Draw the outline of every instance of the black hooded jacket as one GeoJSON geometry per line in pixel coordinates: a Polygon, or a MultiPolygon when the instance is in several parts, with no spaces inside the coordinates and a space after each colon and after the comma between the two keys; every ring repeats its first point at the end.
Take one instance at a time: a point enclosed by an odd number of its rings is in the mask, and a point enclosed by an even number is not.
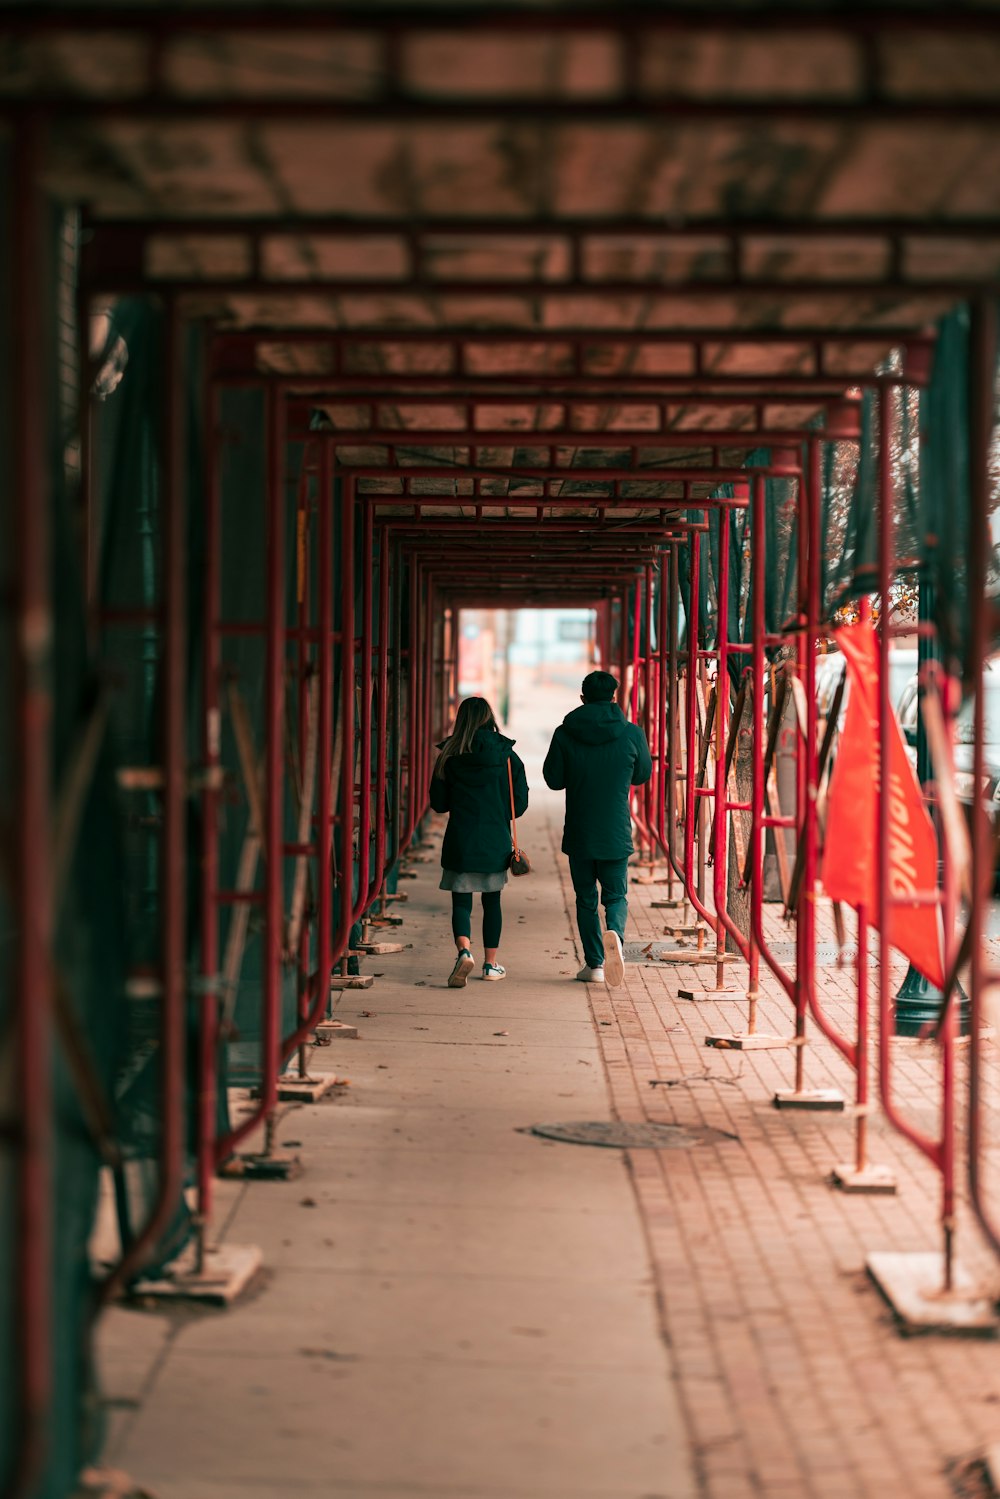
{"type": "Polygon", "coordinates": [[[510,760],[516,814],[519,818],[528,807],[528,789],[523,763],[513,750],[513,741],[486,726],[477,730],[469,751],[446,760],[443,777],[432,777],[429,802],[435,811],[450,814],[442,848],[441,862],[444,869],[456,872],[496,873],[505,869],[512,849],[510,830],[511,811],[507,764],[510,760]]]}
{"type": "Polygon", "coordinates": [[[572,856],[605,860],[626,858],[633,850],[629,802],[631,787],[644,784],[652,775],[652,760],[642,728],[627,721],[616,702],[592,702],[573,710],[555,731],[542,769],[545,782],[552,790],[566,790],[566,809],[562,851],[572,856]]]}

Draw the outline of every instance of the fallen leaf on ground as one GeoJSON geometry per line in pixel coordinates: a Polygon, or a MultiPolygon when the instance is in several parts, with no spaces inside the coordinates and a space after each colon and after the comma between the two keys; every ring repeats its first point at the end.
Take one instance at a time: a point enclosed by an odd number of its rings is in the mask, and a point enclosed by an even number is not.
{"type": "Polygon", "coordinates": [[[307,1197],[300,1200],[300,1205],[304,1207],[315,1208],[317,1205],[316,1200],[310,1197],[307,1197]]]}
{"type": "Polygon", "coordinates": [[[508,1036],[509,1032],[506,1030],[500,1030],[502,1031],[493,1032],[494,1036],[508,1036]]]}

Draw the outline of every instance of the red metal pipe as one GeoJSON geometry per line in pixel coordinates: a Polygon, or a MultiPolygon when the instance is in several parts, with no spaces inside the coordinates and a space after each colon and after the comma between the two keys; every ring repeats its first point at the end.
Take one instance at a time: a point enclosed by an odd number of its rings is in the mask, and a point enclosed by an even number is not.
{"type": "MultiPolygon", "coordinates": [[[[994,416],[993,405],[997,342],[996,309],[992,299],[980,298],[971,307],[969,362],[969,501],[968,583],[970,615],[969,663],[975,687],[972,848],[972,898],[969,915],[971,941],[968,1178],[971,1203],[980,1226],[996,1252],[1000,1254],[1000,1224],[985,1199],[984,1061],[983,1050],[987,991],[996,978],[986,967],[985,918],[994,878],[993,829],[979,789],[983,786],[985,771],[986,716],[984,670],[992,642],[991,603],[987,598],[987,558],[991,555],[990,516],[992,493],[989,458],[994,416]]],[[[954,1037],[954,1001],[948,1021],[950,1037],[954,1037]]]]}
{"type": "Polygon", "coordinates": [[[700,532],[693,531],[690,539],[689,602],[687,629],[686,757],[683,882],[690,903],[698,915],[716,931],[718,927],[716,915],[706,907],[700,896],[695,868],[695,831],[701,820],[701,809],[695,784],[698,763],[696,700],[698,685],[698,644],[700,591],[700,532]]]}
{"type": "Polygon", "coordinates": [[[894,554],[894,479],[889,436],[891,412],[887,391],[880,392],[878,515],[878,574],[881,617],[878,717],[879,761],[876,838],[879,927],[879,1091],[886,1117],[897,1131],[927,1157],[941,1174],[946,1287],[950,1287],[953,1228],[952,1214],[954,1183],[954,1137],[949,1125],[952,1107],[946,1093],[953,1087],[953,1033],[947,1024],[941,1038],[943,1085],[942,1137],[937,1141],[905,1120],[899,1111],[892,1093],[891,1047],[894,1030],[891,964],[891,923],[892,901],[890,881],[891,800],[888,793],[890,744],[889,728],[892,711],[889,680],[891,632],[885,627],[888,618],[894,554]]]}
{"type": "Polygon", "coordinates": [[[352,479],[341,479],[341,545],[340,549],[341,625],[341,684],[342,756],[341,769],[338,879],[340,888],[338,929],[333,943],[332,960],[335,964],[347,950],[354,917],[353,878],[354,872],[355,704],[356,656],[356,616],[354,560],[355,550],[355,487],[352,479]]]}
{"type": "MultiPolygon", "coordinates": [[[[455,446],[472,449],[473,464],[476,448],[553,448],[621,450],[630,446],[650,451],[707,450],[719,455],[720,450],[744,449],[748,451],[766,444],[805,442],[813,429],[769,427],[652,430],[645,426],[617,426],[593,430],[585,428],[480,428],[463,424],[435,429],[397,425],[344,426],[316,431],[311,425],[311,416],[322,397],[314,394],[307,400],[293,403],[290,437],[300,440],[318,435],[343,447],[384,446],[412,451],[455,446]]],[[[826,440],[858,441],[856,423],[839,431],[834,424],[823,429],[826,440]]],[[[402,396],[396,404],[405,408],[412,403],[402,396]]],[[[488,405],[495,404],[491,398],[485,398],[488,405]]]]}
{"type": "Polygon", "coordinates": [[[52,653],[51,550],[49,501],[45,481],[49,461],[43,424],[47,405],[39,327],[44,325],[43,226],[39,181],[38,125],[31,119],[13,138],[11,273],[13,445],[14,535],[10,539],[16,557],[11,704],[18,795],[14,833],[14,1078],[18,1096],[14,1295],[16,1308],[14,1453],[7,1494],[27,1499],[42,1477],[51,1436],[49,1420],[53,1392],[52,1257],[53,1156],[52,1039],[52,973],[53,904],[51,774],[52,653]]]}
{"type": "Polygon", "coordinates": [[[385,877],[386,867],[386,805],[387,771],[388,697],[390,571],[388,549],[388,530],[383,525],[378,532],[378,575],[379,579],[378,612],[377,700],[378,706],[376,733],[376,790],[375,794],[376,822],[375,871],[369,887],[369,899],[373,898],[381,887],[385,877]]]}
{"type": "Polygon", "coordinates": [[[208,1231],[213,1209],[216,1154],[220,943],[217,899],[219,884],[219,830],[221,758],[221,637],[213,625],[220,609],[222,542],[218,436],[220,417],[218,390],[206,391],[204,528],[205,532],[203,605],[204,625],[202,652],[202,755],[203,769],[200,889],[200,915],[201,977],[196,1158],[198,1213],[199,1267],[203,1265],[208,1231]]]}
{"type": "Polygon", "coordinates": [[[805,633],[801,640],[805,652],[803,682],[807,707],[804,751],[805,793],[805,817],[798,854],[804,860],[804,877],[800,886],[796,916],[797,986],[820,1031],[856,1070],[861,1040],[851,1042],[836,1029],[821,1007],[817,990],[815,944],[816,922],[816,890],[818,875],[818,708],[816,698],[816,650],[822,582],[821,564],[822,550],[820,503],[822,488],[822,440],[813,435],[808,442],[808,459],[800,492],[800,534],[804,540],[806,563],[803,598],[805,633]]]}
{"type": "MultiPolygon", "coordinates": [[[[690,482],[717,485],[745,480],[747,470],[719,464],[680,466],[639,464],[635,461],[603,467],[566,466],[560,463],[554,448],[548,465],[470,463],[466,464],[414,463],[403,466],[390,463],[341,463],[339,471],[356,479],[447,479],[453,482],[472,478],[511,481],[538,479],[568,485],[598,482],[610,484],[632,482],[675,484],[690,482]]],[[[550,506],[559,496],[529,496],[512,494],[492,497],[494,503],[512,504],[520,502],[536,507],[541,501],[550,506]]],[[[769,477],[798,477],[798,466],[769,465],[765,471],[769,477]]],[[[390,505],[395,497],[365,491],[357,498],[390,505]]],[[[657,497],[644,496],[640,497],[651,509],[657,497]]],[[[705,497],[698,505],[713,509],[711,498],[705,497]]],[[[424,503],[435,504],[438,497],[426,497],[424,503]]],[[[541,443],[532,443],[532,449],[543,447],[541,443]]],[[[468,503],[467,497],[458,497],[460,503],[468,503]]],[[[359,446],[340,441],[339,446],[359,446]]]]}
{"type": "Polygon", "coordinates": [[[357,874],[357,889],[353,905],[354,922],[358,921],[368,905],[371,857],[372,801],[372,641],[373,619],[373,511],[366,506],[362,512],[362,533],[361,570],[362,586],[359,678],[361,699],[360,704],[360,763],[358,781],[359,817],[357,874]]]}
{"type": "MultiPolygon", "coordinates": [[[[296,585],[297,653],[298,758],[297,777],[303,802],[307,795],[312,677],[318,666],[309,642],[318,643],[319,629],[310,625],[313,606],[310,572],[313,522],[316,510],[317,444],[308,440],[303,447],[299,472],[296,514],[296,585]]],[[[306,910],[299,926],[298,947],[298,1031],[305,1027],[311,1011],[316,986],[310,971],[313,919],[306,910]]],[[[282,856],[316,857],[316,847],[308,842],[295,844],[285,840],[282,845],[282,856]]],[[[299,1045],[299,1073],[302,1078],[309,1076],[305,1039],[299,1045]]],[[[319,725],[317,717],[317,763],[319,725]]]]}
{"type": "MultiPolygon", "coordinates": [[[[629,585],[634,591],[634,600],[632,624],[631,680],[630,703],[630,716],[633,722],[638,722],[640,638],[642,596],[642,587],[638,573],[631,580],[629,585]]],[[[623,599],[623,611],[626,607],[627,592],[623,599]]]]}
{"type": "Polygon", "coordinates": [[[406,663],[406,732],[407,752],[405,768],[406,796],[406,813],[404,834],[400,846],[400,853],[410,845],[414,834],[417,818],[417,747],[419,700],[418,603],[420,571],[419,562],[413,561],[407,569],[409,616],[408,642],[405,653],[406,663]]]}
{"type": "Polygon", "coordinates": [[[764,477],[756,473],[753,478],[753,599],[752,662],[753,684],[752,706],[754,750],[752,768],[751,831],[751,925],[755,946],[794,1004],[795,1000],[795,980],[773,956],[763,925],[763,851],[761,833],[765,826],[780,821],[764,817],[765,798],[764,753],[765,749],[764,702],[766,667],[765,645],[766,625],[765,609],[766,591],[766,490],[764,477]]]}
{"type": "Polygon", "coordinates": [[[749,942],[729,916],[727,886],[730,800],[728,796],[726,754],[730,691],[728,630],[729,626],[729,514],[727,508],[720,508],[718,515],[719,536],[717,586],[717,663],[714,844],[713,849],[713,893],[716,911],[716,927],[720,953],[725,951],[725,933],[730,936],[745,961],[749,961],[749,942]]]}
{"type": "MultiPolygon", "coordinates": [[[[353,296],[368,298],[405,294],[481,297],[519,297],[533,301],[592,296],[682,298],[688,303],[713,299],[739,291],[744,299],[810,295],[835,297],[902,296],[959,300],[974,290],[995,291],[999,282],[994,274],[979,272],[975,277],[919,276],[907,280],[894,273],[840,279],[792,275],[783,278],[732,272],[713,278],[691,277],[664,284],[662,276],[640,275],[633,278],[567,276],[560,279],[516,278],[463,278],[422,274],[344,277],[318,274],[307,279],[294,273],[262,277],[258,274],[217,275],[164,274],[151,277],[145,268],[102,267],[92,257],[84,267],[84,282],[91,295],[148,295],[151,286],[167,290],[175,296],[278,296],[292,292],[316,297],[343,296],[347,287],[353,296]]],[[[252,118],[266,101],[240,101],[240,119],[252,118]]],[[[296,116],[309,116],[311,101],[300,97],[293,109],[296,116]]],[[[991,113],[990,104],[977,104],[976,117],[991,113]]],[[[423,99],[420,108],[434,114],[434,100],[423,99]]],[[[542,104],[532,103],[532,116],[545,112],[542,104]]],[[[143,112],[132,101],[127,113],[143,112]]],[[[588,100],[588,113],[595,105],[588,100]]],[[[928,307],[930,317],[937,309],[928,307]]]]}
{"type": "Polygon", "coordinates": [[[264,840],[265,872],[264,993],[263,1013],[261,1102],[263,1115],[271,1116],[278,1102],[284,950],[284,863],[282,853],[284,837],[284,736],[286,679],[285,520],[286,506],[284,412],[280,402],[270,395],[267,404],[269,470],[266,551],[267,628],[265,676],[265,819],[264,840]]]}

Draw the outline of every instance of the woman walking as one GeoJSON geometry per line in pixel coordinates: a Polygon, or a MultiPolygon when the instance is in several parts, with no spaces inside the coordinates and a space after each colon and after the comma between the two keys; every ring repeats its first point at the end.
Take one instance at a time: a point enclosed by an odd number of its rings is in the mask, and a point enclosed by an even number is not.
{"type": "Polygon", "coordinates": [[[463,987],[475,964],[471,941],[473,892],[482,894],[484,960],[481,977],[488,982],[505,979],[506,969],[496,961],[502,928],[501,891],[507,880],[507,868],[512,850],[511,827],[511,785],[516,816],[521,816],[528,806],[528,790],[523,763],[513,750],[513,741],[500,734],[492,709],[485,699],[473,696],[460,704],[451,736],[442,743],[431,781],[430,802],[435,811],[450,814],[441,855],[443,871],[440,888],[452,892],[452,929],[458,953],[448,983],[450,987],[463,987]]]}

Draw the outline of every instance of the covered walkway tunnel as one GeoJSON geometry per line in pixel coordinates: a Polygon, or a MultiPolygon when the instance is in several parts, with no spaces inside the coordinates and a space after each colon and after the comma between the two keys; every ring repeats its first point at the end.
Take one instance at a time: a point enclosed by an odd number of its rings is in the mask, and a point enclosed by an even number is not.
{"type": "MultiPolygon", "coordinates": [[[[458,703],[462,611],[573,607],[593,611],[593,661],[619,678],[622,710],[645,730],[655,768],[634,799],[633,915],[621,1001],[592,992],[592,1025],[623,1028],[606,1068],[639,1067],[641,1106],[612,1087],[602,1117],[633,1125],[678,1123],[671,1086],[768,1052],[764,1106],[838,1138],[814,1166],[873,1278],[906,1326],[995,1331],[1000,1214],[997,1192],[994,895],[1000,738],[996,731],[996,300],[1000,278],[1000,15],[992,4],[872,5],[53,5],[0,3],[0,1056],[0,1467],[5,1495],[62,1499],[102,1457],[92,1343],[110,1304],[155,1293],[218,1299],[259,1266],[227,1249],[218,1177],[279,1191],[294,1169],[322,1182],[324,1167],[285,1149],[287,1101],[328,1095],[332,1073],[316,1039],[340,1041],[378,994],[426,931],[429,773],[458,703]],[[639,992],[662,1022],[696,1028],[697,1048],[648,1060],[622,1016],[639,992]],[[919,1173],[898,1234],[887,1140],[919,1173]],[[913,676],[902,730],[894,663],[913,676]]],[[[691,1406],[675,1452],[663,1451],[663,1494],[862,1494],[863,1452],[853,1477],[706,1457],[691,1406]]],[[[987,1445],[938,1410],[932,1474],[870,1492],[945,1494],[944,1460],[987,1445]]],[[[474,1492],[415,1474],[412,1491],[364,1475],[318,1493],[474,1492]]],[[[754,1401],[736,1356],[711,1392],[753,1426],[754,1401]]],[[[776,1249],[794,1217],[794,1195],[776,1191],[768,1213],[776,1249]]],[[[483,1495],[580,1492],[556,1468],[550,1486],[489,1487],[483,1495]]],[[[684,1375],[683,1339],[661,1294],[662,1333],[684,1375]]],[[[625,1149],[643,1213],[644,1161],[673,1156],[625,1149]]],[[[594,1494],[645,1494],[626,1473],[594,1494]]],[[[871,1286],[870,1325],[894,1339],[871,1286]]],[[[532,876],[552,898],[551,860],[532,876]]]]}

